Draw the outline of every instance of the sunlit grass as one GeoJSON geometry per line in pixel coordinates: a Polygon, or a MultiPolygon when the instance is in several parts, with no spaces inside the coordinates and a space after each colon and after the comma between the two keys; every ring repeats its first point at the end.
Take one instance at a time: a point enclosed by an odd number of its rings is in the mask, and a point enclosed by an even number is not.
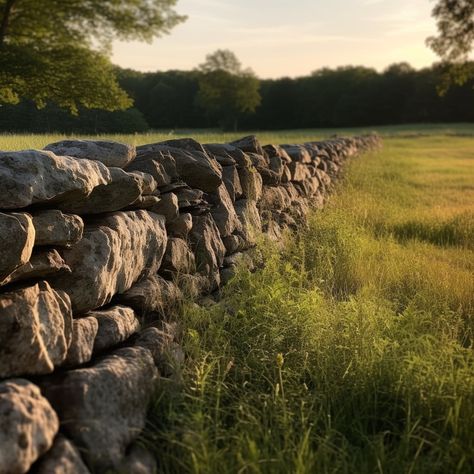
{"type": "Polygon", "coordinates": [[[149,430],[144,441],[156,454],[161,472],[226,473],[471,473],[474,468],[474,355],[472,349],[474,296],[473,202],[473,139],[438,137],[386,140],[384,150],[353,161],[340,188],[324,211],[311,216],[308,227],[296,237],[288,236],[282,253],[267,243],[259,247],[266,261],[265,267],[252,274],[243,268],[227,288],[220,303],[207,308],[185,305],[181,317],[188,360],[182,369],[183,390],[162,393],[151,410],[149,430]]]}
{"type": "MultiPolygon", "coordinates": [[[[319,129],[287,130],[274,132],[258,131],[245,131],[234,133],[224,133],[214,130],[161,130],[148,133],[132,134],[106,134],[98,136],[86,135],[80,136],[72,134],[74,137],[87,138],[98,138],[111,139],[136,145],[151,143],[179,137],[192,137],[203,143],[231,141],[249,134],[256,134],[263,143],[300,143],[329,137],[335,134],[344,135],[353,135],[366,133],[377,132],[386,137],[408,136],[413,138],[427,136],[438,136],[440,141],[445,140],[441,137],[452,135],[461,136],[474,136],[474,124],[466,123],[458,124],[426,124],[366,127],[337,129],[319,129]]],[[[14,150],[42,148],[50,143],[66,138],[66,135],[58,134],[0,134],[0,150],[14,150]]]]}

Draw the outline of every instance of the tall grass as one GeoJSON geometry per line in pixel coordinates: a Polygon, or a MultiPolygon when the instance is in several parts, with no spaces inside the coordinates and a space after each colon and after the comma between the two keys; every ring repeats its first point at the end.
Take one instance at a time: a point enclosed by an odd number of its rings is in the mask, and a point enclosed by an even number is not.
{"type": "Polygon", "coordinates": [[[223,293],[220,303],[202,308],[189,303],[182,310],[183,340],[188,359],[182,369],[183,391],[164,391],[154,402],[145,443],[155,452],[162,472],[223,473],[435,473],[474,472],[474,358],[472,347],[474,295],[473,194],[472,140],[445,139],[388,140],[384,151],[352,162],[344,183],[323,212],[311,216],[308,226],[297,236],[287,236],[283,252],[266,243],[260,246],[266,264],[254,274],[242,268],[223,293]]]}

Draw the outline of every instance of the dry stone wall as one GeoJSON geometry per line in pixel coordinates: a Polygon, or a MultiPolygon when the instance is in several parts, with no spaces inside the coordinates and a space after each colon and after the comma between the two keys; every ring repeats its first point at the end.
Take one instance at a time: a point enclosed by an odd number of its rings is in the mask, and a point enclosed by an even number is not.
{"type": "Polygon", "coordinates": [[[171,375],[167,354],[183,358],[173,340],[175,328],[171,315],[184,290],[195,297],[212,292],[231,278],[237,264],[255,244],[256,235],[263,232],[273,239],[279,239],[283,228],[295,229],[304,223],[309,207],[321,207],[346,158],[380,145],[378,137],[340,138],[298,145],[262,146],[253,135],[228,144],[201,144],[191,139],[178,139],[137,147],[106,141],[67,140],[49,145],[43,150],[0,152],[0,474],[42,473],[153,472],[153,459],[134,443],[145,425],[147,406],[160,379],[171,375]]]}

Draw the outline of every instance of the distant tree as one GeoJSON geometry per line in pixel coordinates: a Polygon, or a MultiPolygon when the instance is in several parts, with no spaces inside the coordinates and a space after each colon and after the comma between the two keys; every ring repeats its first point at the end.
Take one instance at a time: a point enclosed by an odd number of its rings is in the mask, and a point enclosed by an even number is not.
{"type": "Polygon", "coordinates": [[[433,10],[433,15],[437,21],[438,35],[427,39],[427,43],[442,60],[444,71],[441,82],[438,89],[441,94],[445,93],[451,85],[455,84],[462,85],[471,77],[473,77],[473,69],[467,63],[469,55],[474,45],[474,0],[438,0],[433,10]]]}
{"type": "Polygon", "coordinates": [[[254,113],[261,101],[261,97],[259,92],[260,82],[251,69],[243,69],[240,62],[233,52],[226,50],[217,50],[216,52],[207,56],[205,62],[199,66],[199,89],[197,101],[210,115],[218,120],[223,128],[230,128],[237,129],[239,116],[246,113],[254,113]]]}
{"type": "Polygon", "coordinates": [[[21,99],[30,99],[42,108],[49,101],[75,112],[81,107],[112,110],[124,109],[131,105],[131,100],[118,84],[113,68],[108,59],[111,41],[115,37],[126,39],[150,40],[155,36],[167,33],[184,18],[173,11],[176,0],[0,0],[0,103],[16,103],[21,99]]]}

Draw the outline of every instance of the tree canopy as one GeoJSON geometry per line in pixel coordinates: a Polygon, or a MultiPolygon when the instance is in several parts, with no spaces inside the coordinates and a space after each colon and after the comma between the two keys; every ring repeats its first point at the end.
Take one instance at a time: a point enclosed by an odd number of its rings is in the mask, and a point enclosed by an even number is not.
{"type": "Polygon", "coordinates": [[[433,15],[437,21],[438,35],[428,38],[427,43],[441,59],[444,64],[445,72],[439,88],[443,94],[453,83],[462,84],[466,82],[472,75],[472,67],[467,62],[474,45],[474,0],[438,0],[433,10],[433,15]]]}
{"type": "Polygon", "coordinates": [[[15,103],[22,99],[30,99],[40,107],[51,101],[74,112],[80,107],[114,110],[127,108],[132,102],[120,87],[108,58],[113,37],[150,41],[153,37],[168,33],[177,23],[186,19],[173,10],[177,0],[0,0],[0,103],[15,103]]]}
{"type": "Polygon", "coordinates": [[[254,112],[261,101],[259,90],[260,82],[251,69],[242,69],[241,63],[232,51],[226,50],[218,50],[212,54],[207,55],[205,62],[199,66],[199,90],[197,98],[198,104],[205,108],[211,117],[216,116],[223,128],[237,128],[237,122],[240,115],[254,112]]]}

